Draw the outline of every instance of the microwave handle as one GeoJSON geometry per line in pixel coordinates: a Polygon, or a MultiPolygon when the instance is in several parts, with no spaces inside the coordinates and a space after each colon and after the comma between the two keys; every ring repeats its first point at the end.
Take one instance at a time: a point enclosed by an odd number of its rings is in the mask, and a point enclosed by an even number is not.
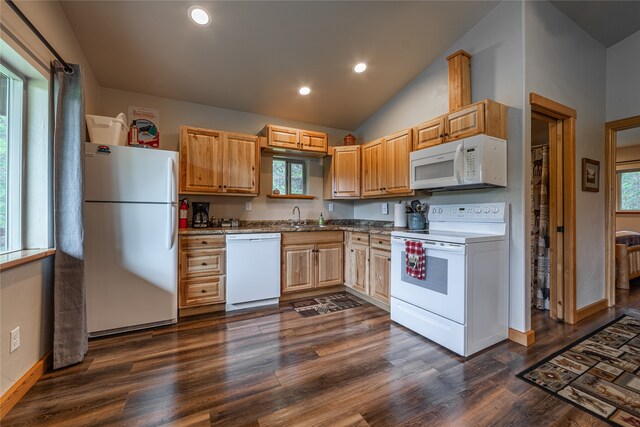
{"type": "Polygon", "coordinates": [[[459,144],[456,149],[454,159],[455,177],[458,184],[463,184],[463,176],[462,178],[464,167],[463,158],[463,144],[459,144]]]}

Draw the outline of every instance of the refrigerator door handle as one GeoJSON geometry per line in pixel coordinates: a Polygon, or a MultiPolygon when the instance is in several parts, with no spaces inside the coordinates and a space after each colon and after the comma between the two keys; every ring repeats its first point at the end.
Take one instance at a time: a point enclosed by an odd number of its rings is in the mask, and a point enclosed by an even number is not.
{"type": "Polygon", "coordinates": [[[168,217],[167,232],[168,231],[166,244],[167,250],[172,250],[174,243],[175,227],[176,223],[175,219],[175,215],[176,203],[168,203],[167,206],[168,212],[167,219],[168,217]]]}
{"type": "Polygon", "coordinates": [[[168,182],[167,183],[167,192],[168,190],[167,198],[167,202],[171,203],[178,201],[174,199],[175,194],[175,190],[176,180],[174,164],[173,158],[169,157],[167,160],[167,167],[168,171],[167,178],[168,182]]]}

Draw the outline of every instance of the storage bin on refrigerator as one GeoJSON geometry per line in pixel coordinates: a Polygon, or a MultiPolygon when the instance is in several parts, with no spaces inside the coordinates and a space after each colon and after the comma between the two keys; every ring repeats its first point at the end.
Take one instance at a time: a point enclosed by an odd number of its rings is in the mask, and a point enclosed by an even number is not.
{"type": "Polygon", "coordinates": [[[125,113],[121,113],[115,118],[110,117],[93,115],[86,115],[87,125],[91,142],[106,145],[115,145],[126,146],[128,137],[128,128],[125,113]]]}

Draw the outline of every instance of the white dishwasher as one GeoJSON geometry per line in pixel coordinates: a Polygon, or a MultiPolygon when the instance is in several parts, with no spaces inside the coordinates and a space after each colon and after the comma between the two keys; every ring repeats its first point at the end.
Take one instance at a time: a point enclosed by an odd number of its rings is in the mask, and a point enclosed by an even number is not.
{"type": "Polygon", "coordinates": [[[280,243],[281,237],[280,233],[258,233],[254,234],[230,234],[226,236],[226,249],[227,253],[226,266],[227,277],[226,296],[226,310],[228,311],[274,304],[279,303],[280,291],[280,243]]]}

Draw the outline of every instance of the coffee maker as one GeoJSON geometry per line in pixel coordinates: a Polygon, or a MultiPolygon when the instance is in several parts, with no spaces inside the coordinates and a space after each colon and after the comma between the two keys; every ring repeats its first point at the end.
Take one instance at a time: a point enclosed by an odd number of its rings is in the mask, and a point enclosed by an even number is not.
{"type": "Polygon", "coordinates": [[[192,202],[192,227],[197,228],[204,228],[208,227],[209,217],[209,207],[210,203],[206,202],[192,202]]]}

